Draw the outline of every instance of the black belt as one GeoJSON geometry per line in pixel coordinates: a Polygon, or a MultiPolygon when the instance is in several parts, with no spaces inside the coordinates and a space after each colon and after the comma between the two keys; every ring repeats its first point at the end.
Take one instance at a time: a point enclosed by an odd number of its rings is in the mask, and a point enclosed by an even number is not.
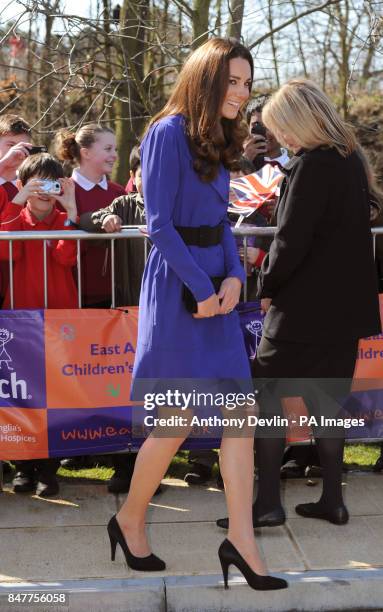
{"type": "Polygon", "coordinates": [[[221,224],[213,227],[209,226],[190,227],[180,226],[174,226],[182,238],[185,244],[203,247],[215,246],[221,243],[222,239],[224,226],[221,224]]]}

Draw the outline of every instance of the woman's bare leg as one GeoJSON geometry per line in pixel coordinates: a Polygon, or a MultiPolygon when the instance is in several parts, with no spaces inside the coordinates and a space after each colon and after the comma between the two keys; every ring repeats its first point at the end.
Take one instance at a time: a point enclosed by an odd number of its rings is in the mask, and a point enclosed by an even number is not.
{"type": "Polygon", "coordinates": [[[253,452],[254,438],[249,433],[247,437],[223,437],[220,452],[220,467],[224,483],[229,520],[228,538],[252,569],[258,574],[267,575],[267,571],[259,554],[254,535],[252,515],[253,490],[254,482],[254,456],[253,452]]]}
{"type": "MultiPolygon", "coordinates": [[[[145,520],[147,508],[167,469],[173,457],[190,431],[185,427],[173,432],[169,427],[169,436],[174,435],[174,437],[157,437],[153,434],[148,437],[141,447],[137,457],[129,491],[127,498],[117,514],[116,517],[132,554],[141,557],[149,555],[151,551],[147,539],[145,531],[145,520]]],[[[186,416],[183,411],[182,416],[186,416]]]]}

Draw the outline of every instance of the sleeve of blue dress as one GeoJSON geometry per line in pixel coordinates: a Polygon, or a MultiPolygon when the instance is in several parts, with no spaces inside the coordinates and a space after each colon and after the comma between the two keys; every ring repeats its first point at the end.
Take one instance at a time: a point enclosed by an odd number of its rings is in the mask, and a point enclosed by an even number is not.
{"type": "Polygon", "coordinates": [[[179,142],[180,136],[180,127],[161,121],[149,129],[141,148],[141,158],[143,189],[148,231],[151,240],[177,275],[190,289],[198,302],[203,301],[215,293],[214,287],[208,275],[198,265],[174,226],[173,219],[173,212],[176,204],[177,192],[179,187],[181,167],[182,167],[179,142]]]}
{"type": "Polygon", "coordinates": [[[223,245],[224,252],[226,273],[227,277],[238,277],[243,284],[245,280],[245,271],[240,261],[236,242],[231,227],[228,217],[226,216],[224,220],[223,245]]]}

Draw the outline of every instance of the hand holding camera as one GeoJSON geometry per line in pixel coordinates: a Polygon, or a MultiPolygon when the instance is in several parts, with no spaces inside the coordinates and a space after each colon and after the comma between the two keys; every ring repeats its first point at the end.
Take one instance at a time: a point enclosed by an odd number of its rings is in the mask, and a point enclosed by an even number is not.
{"type": "Polygon", "coordinates": [[[19,191],[15,196],[12,201],[15,205],[16,204],[23,206],[31,196],[36,196],[47,195],[46,191],[43,191],[44,179],[38,178],[31,178],[25,185],[21,187],[19,191]]]}
{"type": "Polygon", "coordinates": [[[260,122],[256,122],[252,124],[251,132],[251,136],[245,141],[244,146],[244,156],[261,168],[264,164],[264,156],[267,151],[266,138],[266,129],[260,122]]]}
{"type": "Polygon", "coordinates": [[[61,194],[50,194],[55,195],[55,199],[59,202],[66,211],[69,219],[76,222],[77,214],[77,208],[75,194],[75,185],[74,181],[70,178],[63,178],[58,181],[51,181],[57,183],[58,183],[61,189],[61,194]]]}
{"type": "Polygon", "coordinates": [[[10,148],[0,161],[0,170],[2,174],[9,172],[16,169],[24,160],[30,154],[31,144],[26,142],[20,142],[10,148]]]}

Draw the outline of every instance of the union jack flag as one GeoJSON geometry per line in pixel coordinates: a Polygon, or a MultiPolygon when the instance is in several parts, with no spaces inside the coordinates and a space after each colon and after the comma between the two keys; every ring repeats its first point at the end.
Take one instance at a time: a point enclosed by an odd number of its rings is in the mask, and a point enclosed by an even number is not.
{"type": "Polygon", "coordinates": [[[267,201],[279,195],[279,185],[283,177],[283,173],[277,165],[267,164],[259,171],[242,177],[230,180],[229,205],[228,211],[239,215],[245,218],[261,207],[267,201]]]}

